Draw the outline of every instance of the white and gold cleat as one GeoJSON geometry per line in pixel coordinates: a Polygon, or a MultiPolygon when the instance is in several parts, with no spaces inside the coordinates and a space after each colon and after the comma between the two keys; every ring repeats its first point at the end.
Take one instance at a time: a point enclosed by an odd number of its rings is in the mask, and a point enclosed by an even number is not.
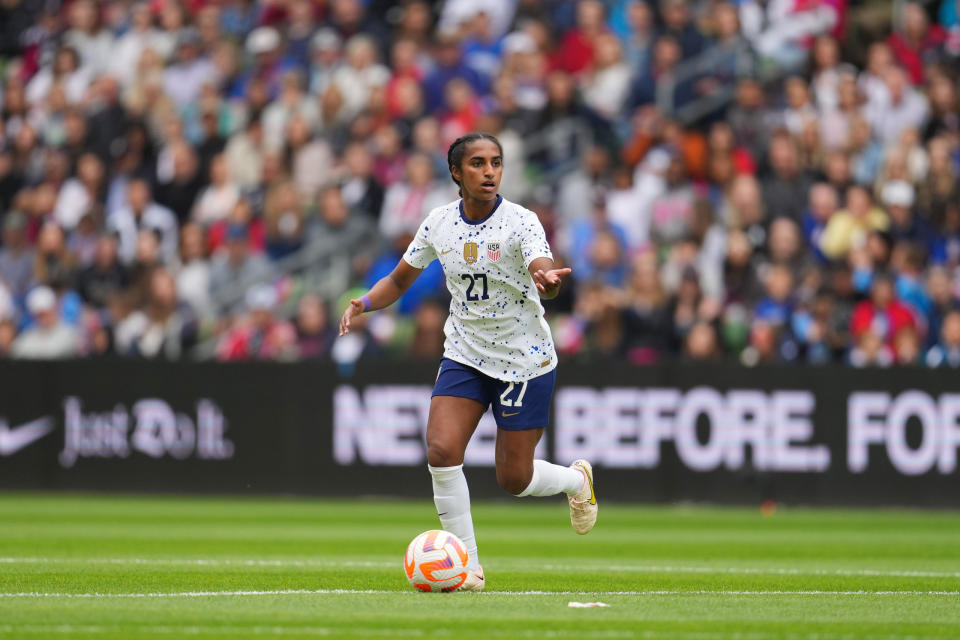
{"type": "Polygon", "coordinates": [[[584,475],[584,485],[578,493],[568,495],[570,510],[570,515],[572,527],[576,533],[582,535],[591,531],[597,521],[598,508],[594,488],[592,465],[586,460],[580,459],[571,463],[570,468],[580,470],[584,475]]]}
{"type": "Polygon", "coordinates": [[[485,579],[482,565],[475,571],[467,569],[467,576],[464,581],[457,590],[460,591],[470,591],[479,592],[483,590],[485,585],[485,579]]]}

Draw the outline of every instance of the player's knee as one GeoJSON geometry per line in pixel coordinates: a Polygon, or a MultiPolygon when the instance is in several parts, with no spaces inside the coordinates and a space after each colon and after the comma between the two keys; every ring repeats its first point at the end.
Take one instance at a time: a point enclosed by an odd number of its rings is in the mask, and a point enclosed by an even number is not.
{"type": "Polygon", "coordinates": [[[462,452],[455,451],[453,447],[448,446],[446,443],[438,442],[429,442],[427,448],[427,458],[429,466],[438,467],[442,467],[455,466],[463,463],[462,452]]]}
{"type": "Polygon", "coordinates": [[[497,480],[500,487],[507,492],[516,496],[523,492],[529,484],[531,479],[531,474],[524,470],[516,469],[505,469],[497,467],[497,480]]]}

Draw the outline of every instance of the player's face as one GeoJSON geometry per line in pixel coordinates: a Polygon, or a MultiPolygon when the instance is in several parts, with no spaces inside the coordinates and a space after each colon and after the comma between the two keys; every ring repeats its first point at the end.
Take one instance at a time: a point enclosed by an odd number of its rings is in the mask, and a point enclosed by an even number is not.
{"type": "Polygon", "coordinates": [[[500,151],[495,143],[486,139],[481,139],[467,144],[458,177],[465,196],[471,197],[478,200],[492,200],[496,198],[502,175],[502,159],[500,151]]]}

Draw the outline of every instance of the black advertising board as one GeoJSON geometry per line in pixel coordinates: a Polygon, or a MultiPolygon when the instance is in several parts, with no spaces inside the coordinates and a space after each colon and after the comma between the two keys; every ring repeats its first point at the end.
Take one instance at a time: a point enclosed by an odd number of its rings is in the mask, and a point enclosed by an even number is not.
{"type": "MultiPolygon", "coordinates": [[[[0,362],[0,489],[48,489],[232,493],[290,493],[338,496],[375,495],[430,496],[423,437],[436,363],[368,362],[346,376],[330,363],[187,364],[92,360],[54,363],[0,362]]],[[[704,501],[751,504],[767,499],[800,504],[960,506],[960,374],[920,369],[860,370],[838,367],[745,368],[726,366],[669,365],[639,368],[620,363],[564,364],[560,367],[550,426],[538,454],[564,464],[580,456],[595,462],[599,492],[606,498],[628,501],[704,501]]],[[[468,448],[466,463],[474,497],[501,497],[492,468],[495,426],[488,412],[468,448]]]]}

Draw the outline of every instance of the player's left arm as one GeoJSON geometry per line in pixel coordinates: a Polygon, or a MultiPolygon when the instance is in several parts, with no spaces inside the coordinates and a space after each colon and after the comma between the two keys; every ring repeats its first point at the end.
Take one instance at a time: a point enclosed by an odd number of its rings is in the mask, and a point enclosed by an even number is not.
{"type": "Polygon", "coordinates": [[[562,277],[572,272],[570,267],[560,268],[556,268],[553,260],[549,257],[541,256],[531,261],[528,268],[539,292],[540,298],[545,299],[550,299],[554,298],[558,295],[561,285],[562,277]]]}

